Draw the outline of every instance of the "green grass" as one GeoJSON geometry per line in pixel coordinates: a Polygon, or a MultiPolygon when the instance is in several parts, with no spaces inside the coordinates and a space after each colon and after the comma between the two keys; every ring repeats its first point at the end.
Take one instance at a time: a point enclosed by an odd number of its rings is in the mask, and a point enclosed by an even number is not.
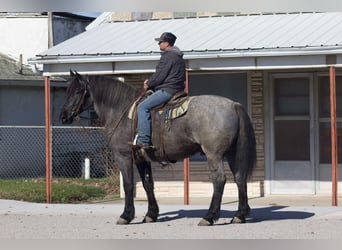
{"type": "MultiPolygon", "coordinates": [[[[86,201],[99,201],[103,200],[107,197],[119,197],[119,184],[118,180],[113,180],[112,178],[94,179],[89,180],[68,178],[61,178],[59,179],[54,179],[52,185],[52,203],[78,203],[86,201]]],[[[13,180],[0,180],[0,199],[7,199],[42,203],[46,202],[46,184],[44,179],[17,179],[13,180]]]]}

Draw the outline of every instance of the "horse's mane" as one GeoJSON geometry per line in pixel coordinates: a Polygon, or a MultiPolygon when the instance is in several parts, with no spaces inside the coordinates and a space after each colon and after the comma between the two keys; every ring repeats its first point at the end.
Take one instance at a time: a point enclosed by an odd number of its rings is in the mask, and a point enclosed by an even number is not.
{"type": "Polygon", "coordinates": [[[106,106],[120,108],[120,106],[125,105],[132,100],[137,97],[138,91],[132,86],[117,79],[104,76],[89,76],[88,78],[89,82],[91,82],[93,86],[93,100],[97,100],[98,104],[102,106],[106,106]]]}

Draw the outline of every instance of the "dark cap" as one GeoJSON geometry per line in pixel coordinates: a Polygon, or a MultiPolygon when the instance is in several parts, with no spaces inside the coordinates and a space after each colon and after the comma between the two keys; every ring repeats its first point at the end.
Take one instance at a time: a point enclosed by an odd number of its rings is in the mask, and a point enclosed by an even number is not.
{"type": "Polygon", "coordinates": [[[175,42],[177,37],[173,34],[169,32],[164,32],[164,34],[163,32],[159,38],[155,38],[156,41],[161,42],[167,42],[172,46],[173,46],[175,42]]]}

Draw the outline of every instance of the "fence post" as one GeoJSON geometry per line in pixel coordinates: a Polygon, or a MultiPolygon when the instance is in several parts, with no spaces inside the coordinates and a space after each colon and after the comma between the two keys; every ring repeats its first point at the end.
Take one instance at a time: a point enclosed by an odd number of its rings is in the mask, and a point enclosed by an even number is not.
{"type": "Polygon", "coordinates": [[[52,200],[52,181],[51,160],[51,128],[50,107],[50,77],[46,76],[45,79],[45,133],[46,155],[46,202],[51,204],[52,200]]]}

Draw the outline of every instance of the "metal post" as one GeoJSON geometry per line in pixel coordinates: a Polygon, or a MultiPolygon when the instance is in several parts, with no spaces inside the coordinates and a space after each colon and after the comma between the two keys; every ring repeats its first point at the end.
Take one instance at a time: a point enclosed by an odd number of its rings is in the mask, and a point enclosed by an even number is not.
{"type": "Polygon", "coordinates": [[[338,202],[337,200],[338,186],[337,188],[338,182],[338,167],[337,146],[337,135],[336,114],[336,84],[335,71],[335,67],[331,66],[330,67],[330,104],[331,126],[331,137],[332,159],[332,205],[336,207],[338,202]]]}
{"type": "MultiPolygon", "coordinates": [[[[185,205],[189,205],[189,158],[185,158],[183,162],[184,168],[183,166],[184,172],[184,203],[185,205]]],[[[187,94],[188,92],[188,71],[186,71],[185,91],[187,94]]]]}
{"type": "Polygon", "coordinates": [[[52,182],[51,177],[52,179],[51,170],[51,129],[50,108],[50,79],[49,77],[45,77],[45,134],[46,154],[46,202],[51,204],[52,200],[52,182]]]}

